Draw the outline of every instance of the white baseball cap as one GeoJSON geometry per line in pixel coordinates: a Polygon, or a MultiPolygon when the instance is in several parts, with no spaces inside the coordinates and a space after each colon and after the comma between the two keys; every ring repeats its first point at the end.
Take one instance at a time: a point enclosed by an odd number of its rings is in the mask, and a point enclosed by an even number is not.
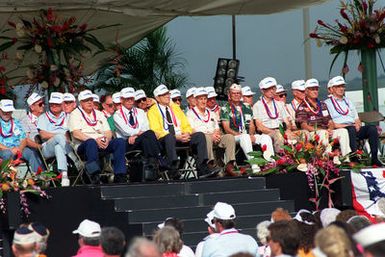
{"type": "Polygon", "coordinates": [[[155,88],[154,92],[153,90],[154,97],[156,97],[162,95],[163,95],[169,92],[169,91],[166,85],[162,84],[155,88]]]}
{"type": "Polygon", "coordinates": [[[28,106],[30,106],[35,103],[41,99],[42,99],[42,96],[41,96],[35,92],[34,92],[27,98],[27,102],[28,106]]]}
{"type": "Polygon", "coordinates": [[[248,86],[244,86],[246,87],[242,87],[242,95],[245,96],[251,96],[255,94],[255,92],[252,92],[251,88],[248,86]]]}
{"type": "Polygon", "coordinates": [[[64,93],[63,96],[63,101],[68,102],[72,101],[76,101],[75,96],[73,94],[69,93],[64,93]]]}
{"type": "Polygon", "coordinates": [[[147,97],[144,90],[137,90],[135,93],[135,101],[136,101],[140,99],[145,98],[147,97]]]}
{"type": "Polygon", "coordinates": [[[226,203],[221,202],[217,202],[214,207],[213,211],[214,217],[223,220],[231,220],[236,218],[235,212],[234,208],[230,205],[226,203]]]}
{"type": "Polygon", "coordinates": [[[281,93],[286,92],[286,91],[282,85],[278,84],[276,90],[276,94],[277,94],[281,93]]]}
{"type": "Polygon", "coordinates": [[[206,87],[206,90],[208,94],[208,98],[212,98],[217,97],[217,94],[214,87],[206,87]]]}
{"type": "Polygon", "coordinates": [[[95,102],[100,103],[100,99],[98,95],[96,94],[91,95],[93,96],[93,102],[95,102]]]}
{"type": "Polygon", "coordinates": [[[263,79],[262,79],[259,84],[259,88],[262,89],[266,89],[270,88],[274,86],[277,86],[277,82],[275,78],[271,77],[267,77],[263,79]]]}
{"type": "Polygon", "coordinates": [[[229,90],[232,91],[242,91],[241,85],[234,83],[230,86],[229,90]]]}
{"type": "Polygon", "coordinates": [[[381,223],[377,224],[374,224],[367,227],[354,234],[353,237],[360,245],[364,248],[381,241],[385,240],[385,223],[381,223]]]}
{"type": "Polygon", "coordinates": [[[121,103],[120,96],[121,98],[121,93],[119,92],[117,92],[112,95],[112,99],[113,103],[117,104],[121,103]]]}
{"type": "Polygon", "coordinates": [[[10,112],[15,111],[14,104],[13,106],[13,101],[8,99],[4,99],[0,101],[0,109],[4,112],[10,112]]]}
{"type": "Polygon", "coordinates": [[[193,87],[189,88],[186,92],[186,98],[190,98],[189,97],[194,95],[196,88],[197,87],[193,87]]]}
{"type": "Polygon", "coordinates": [[[178,98],[176,97],[181,97],[181,93],[180,90],[176,89],[174,89],[170,91],[171,97],[171,99],[178,98]]]}
{"type": "Polygon", "coordinates": [[[304,91],[305,89],[305,81],[303,80],[296,80],[292,82],[291,85],[291,89],[293,90],[297,90],[304,91]]]}
{"type": "Polygon", "coordinates": [[[99,224],[93,221],[91,221],[87,219],[84,219],[79,225],[77,229],[73,231],[73,234],[78,234],[84,237],[92,238],[95,237],[99,237],[101,233],[101,228],[99,224]]]}
{"type": "Polygon", "coordinates": [[[207,96],[208,94],[205,88],[203,87],[198,87],[200,88],[196,88],[194,93],[194,97],[202,96],[205,95],[207,96]]]}
{"type": "Polygon", "coordinates": [[[341,85],[345,85],[346,83],[343,77],[341,76],[336,76],[329,80],[327,87],[329,88],[335,86],[341,85]]]}
{"type": "Polygon", "coordinates": [[[82,101],[90,98],[93,98],[93,93],[89,90],[84,90],[80,92],[78,96],[78,101],[82,101]]]}
{"type": "Polygon", "coordinates": [[[53,103],[54,104],[62,104],[63,102],[63,94],[59,92],[52,92],[50,96],[50,98],[48,102],[51,104],[53,103]]]}
{"type": "Polygon", "coordinates": [[[313,79],[308,79],[305,83],[305,89],[315,87],[319,87],[319,83],[317,79],[311,78],[313,79]]]}
{"type": "Polygon", "coordinates": [[[215,224],[213,223],[214,215],[214,210],[211,211],[207,214],[205,219],[204,220],[210,227],[215,228],[215,224]]]}
{"type": "Polygon", "coordinates": [[[121,96],[120,94],[120,97],[125,98],[135,98],[135,89],[131,87],[125,87],[127,88],[123,88],[120,92],[121,96]]]}

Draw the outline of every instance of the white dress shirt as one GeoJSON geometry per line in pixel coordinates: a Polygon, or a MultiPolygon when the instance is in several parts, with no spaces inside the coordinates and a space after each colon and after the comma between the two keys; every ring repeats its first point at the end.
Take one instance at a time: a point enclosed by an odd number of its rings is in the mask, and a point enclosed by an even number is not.
{"type": "Polygon", "coordinates": [[[134,107],[130,110],[129,110],[123,106],[121,108],[114,113],[113,117],[116,128],[116,134],[118,138],[126,138],[128,137],[137,135],[140,131],[143,132],[149,130],[149,125],[146,113],[142,110],[138,108],[134,107]],[[136,127],[129,124],[130,111],[132,111],[132,114],[137,125],[136,127]]]}

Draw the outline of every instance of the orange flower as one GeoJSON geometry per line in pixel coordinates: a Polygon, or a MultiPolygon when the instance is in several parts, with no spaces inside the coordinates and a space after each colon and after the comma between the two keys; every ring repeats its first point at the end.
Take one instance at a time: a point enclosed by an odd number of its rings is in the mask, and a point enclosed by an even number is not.
{"type": "Polygon", "coordinates": [[[308,143],[305,145],[305,149],[308,150],[310,150],[314,148],[314,145],[310,143],[308,143]]]}
{"type": "Polygon", "coordinates": [[[8,184],[5,183],[1,185],[1,190],[6,192],[7,191],[11,188],[10,187],[8,184]]]}

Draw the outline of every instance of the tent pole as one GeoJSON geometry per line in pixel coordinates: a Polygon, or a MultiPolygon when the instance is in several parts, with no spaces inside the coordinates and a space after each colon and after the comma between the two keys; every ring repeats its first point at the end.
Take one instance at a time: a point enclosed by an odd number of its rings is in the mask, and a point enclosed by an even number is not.
{"type": "Polygon", "coordinates": [[[305,79],[309,79],[312,78],[312,70],[311,47],[311,43],[309,39],[310,27],[310,17],[309,8],[304,8],[302,14],[303,12],[303,29],[304,49],[304,54],[305,74],[305,79]]]}

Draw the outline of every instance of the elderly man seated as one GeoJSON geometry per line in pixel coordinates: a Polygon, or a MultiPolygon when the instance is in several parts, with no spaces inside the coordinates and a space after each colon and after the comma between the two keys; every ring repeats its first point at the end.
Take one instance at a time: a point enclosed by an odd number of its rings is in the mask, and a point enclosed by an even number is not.
{"type": "Polygon", "coordinates": [[[214,113],[210,111],[207,107],[207,96],[208,94],[205,88],[201,87],[196,89],[194,95],[196,99],[196,106],[188,110],[186,115],[192,127],[194,132],[202,132],[205,134],[209,161],[214,162],[214,158],[213,147],[214,144],[221,148],[225,149],[225,155],[227,163],[226,170],[232,171],[235,163],[235,140],[233,135],[229,134],[222,134],[219,128],[219,122],[214,113]]]}
{"type": "Polygon", "coordinates": [[[63,110],[63,94],[58,92],[52,92],[49,101],[49,110],[43,114],[38,118],[37,127],[42,140],[44,141],[42,148],[42,153],[45,158],[56,157],[58,171],[62,174],[61,185],[64,186],[69,186],[70,182],[68,178],[68,172],[67,155],[76,162],[77,160],[69,143],[67,121],[68,117],[63,110]]]}
{"type": "Polygon", "coordinates": [[[72,134],[78,153],[85,156],[86,164],[86,169],[90,177],[92,183],[96,184],[100,184],[100,176],[101,168],[99,162],[99,153],[108,154],[113,154],[113,170],[115,174],[114,178],[114,182],[119,183],[126,182],[125,150],[126,146],[125,140],[121,138],[112,139],[112,133],[108,124],[107,120],[102,112],[93,109],[93,101],[92,92],[89,90],[84,90],[79,93],[78,98],[80,106],[71,113],[69,120],[69,129],[72,134]]]}
{"type": "MultiPolygon", "coordinates": [[[[364,139],[368,139],[370,147],[372,164],[379,166],[384,166],[378,159],[377,152],[378,154],[378,141],[379,143],[377,128],[373,125],[368,125],[362,126],[360,119],[359,119],[357,111],[352,101],[345,97],[345,87],[346,83],[343,77],[337,76],[329,80],[328,87],[332,94],[325,102],[328,108],[331,117],[334,122],[336,128],[343,128],[347,129],[349,136],[350,147],[353,153],[357,151],[357,138],[361,140],[364,139]]],[[[353,160],[357,158],[352,158],[353,160]]]]}
{"type": "Polygon", "coordinates": [[[14,110],[13,101],[11,100],[5,99],[0,101],[0,159],[15,159],[21,157],[28,161],[32,168],[33,172],[37,172],[42,166],[42,164],[37,152],[30,148],[26,147],[27,145],[26,135],[22,127],[20,122],[12,117],[12,114],[14,110]]]}
{"type": "Polygon", "coordinates": [[[178,166],[178,157],[176,151],[176,145],[190,145],[197,154],[197,165],[198,177],[206,177],[211,176],[219,172],[219,169],[210,169],[207,164],[208,158],[207,148],[205,136],[202,132],[196,132],[194,133],[185,115],[181,109],[177,104],[171,102],[169,89],[164,85],[159,85],[154,91],[154,95],[157,101],[157,104],[153,105],[147,113],[150,127],[156,134],[159,141],[165,148],[171,171],[171,176],[175,178],[180,177],[177,170],[178,166]]]}
{"type": "Polygon", "coordinates": [[[344,156],[351,152],[349,144],[349,136],[347,130],[343,128],[336,128],[333,121],[330,116],[327,106],[325,103],[318,100],[319,82],[315,79],[308,79],[305,84],[305,94],[306,96],[302,103],[299,106],[296,112],[296,121],[300,124],[301,128],[308,131],[312,133],[315,132],[320,136],[320,142],[325,145],[329,145],[329,137],[334,138],[338,138],[341,150],[342,155],[344,156]]]}
{"type": "Polygon", "coordinates": [[[77,104],[76,105],[76,100],[74,95],[70,93],[64,93],[63,96],[63,111],[68,115],[76,108],[77,104]]]}

